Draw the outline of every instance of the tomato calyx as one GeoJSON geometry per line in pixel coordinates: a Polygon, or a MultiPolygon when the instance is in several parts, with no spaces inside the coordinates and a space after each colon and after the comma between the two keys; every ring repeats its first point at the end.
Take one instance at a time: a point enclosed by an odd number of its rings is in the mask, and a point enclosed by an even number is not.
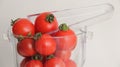
{"type": "Polygon", "coordinates": [[[32,35],[32,33],[30,31],[27,35],[27,37],[31,37],[32,35]]]}
{"type": "Polygon", "coordinates": [[[52,23],[54,20],[54,15],[52,14],[50,14],[46,16],[46,21],[50,23],[52,23]]]}
{"type": "Polygon", "coordinates": [[[12,18],[11,21],[11,26],[13,26],[17,20],[21,19],[19,18],[18,18],[14,20],[12,18]]]}
{"type": "Polygon", "coordinates": [[[43,58],[44,57],[38,54],[35,55],[31,57],[33,60],[42,60],[43,58]]]}
{"type": "Polygon", "coordinates": [[[17,37],[18,42],[19,42],[24,39],[24,36],[20,35],[17,37]]]}
{"type": "Polygon", "coordinates": [[[31,32],[30,32],[26,35],[28,36],[17,35],[17,39],[19,42],[24,39],[27,38],[31,38],[32,36],[31,32]]]}
{"type": "Polygon", "coordinates": [[[69,29],[69,28],[66,23],[64,23],[59,26],[59,30],[64,31],[70,30],[69,29]]]}
{"type": "Polygon", "coordinates": [[[48,60],[55,57],[53,54],[48,56],[47,57],[46,59],[48,60]]]}
{"type": "Polygon", "coordinates": [[[32,37],[36,40],[42,36],[42,33],[36,33],[34,37],[32,37]]]}

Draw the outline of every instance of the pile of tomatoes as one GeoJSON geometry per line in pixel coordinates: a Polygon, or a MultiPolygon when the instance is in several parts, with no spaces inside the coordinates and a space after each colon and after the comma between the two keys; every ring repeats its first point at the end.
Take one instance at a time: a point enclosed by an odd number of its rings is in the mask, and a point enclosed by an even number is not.
{"type": "Polygon", "coordinates": [[[20,64],[20,67],[77,67],[76,63],[72,60],[70,59],[71,53],[75,48],[76,47],[77,39],[76,35],[75,35],[74,31],[69,28],[66,23],[65,23],[58,25],[58,22],[56,17],[50,12],[44,12],[37,16],[37,17],[33,23],[29,20],[26,18],[19,18],[13,21],[12,19],[12,31],[14,36],[18,39],[17,46],[17,51],[20,56],[24,57],[20,64]]]}

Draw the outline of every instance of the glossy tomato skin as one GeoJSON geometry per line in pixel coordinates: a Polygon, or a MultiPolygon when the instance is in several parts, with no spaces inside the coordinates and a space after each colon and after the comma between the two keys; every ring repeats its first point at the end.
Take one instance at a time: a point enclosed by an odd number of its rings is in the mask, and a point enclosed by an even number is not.
{"type": "Polygon", "coordinates": [[[34,39],[30,38],[26,38],[24,39],[19,42],[18,42],[17,46],[17,50],[20,55],[26,57],[32,56],[36,54],[35,48],[33,47],[35,47],[34,43],[35,43],[34,39]]]}
{"type": "Polygon", "coordinates": [[[12,31],[14,35],[18,35],[27,36],[29,34],[34,35],[35,33],[34,24],[33,26],[32,22],[25,18],[21,18],[16,21],[15,21],[14,25],[13,23],[12,31]]]}
{"type": "Polygon", "coordinates": [[[21,67],[25,67],[25,64],[32,59],[30,57],[26,57],[28,58],[25,58],[21,61],[20,66],[21,67]]]}
{"type": "Polygon", "coordinates": [[[56,43],[54,39],[52,38],[53,37],[48,34],[43,34],[41,37],[36,40],[35,44],[35,48],[38,53],[44,56],[50,55],[54,53],[56,49],[56,43]]]}
{"type": "Polygon", "coordinates": [[[25,65],[25,67],[43,67],[43,65],[41,61],[39,60],[32,60],[28,61],[25,65]]]}
{"type": "Polygon", "coordinates": [[[77,42],[77,38],[74,32],[70,29],[66,31],[62,31],[60,30],[54,34],[55,37],[59,37],[60,38],[56,38],[57,46],[58,49],[63,50],[73,50],[75,47],[77,42]]]}
{"type": "Polygon", "coordinates": [[[44,12],[42,13],[36,18],[35,23],[35,29],[36,33],[40,32],[44,34],[44,33],[48,33],[56,30],[57,28],[58,30],[58,23],[56,17],[50,12],[44,12]],[[54,17],[53,21],[50,22],[46,20],[46,18],[49,14],[50,16],[50,14],[54,16],[54,17]]]}
{"type": "Polygon", "coordinates": [[[65,61],[66,60],[70,59],[71,53],[71,51],[67,50],[56,50],[55,55],[54,53],[55,57],[56,57],[60,58],[65,61]]]}
{"type": "Polygon", "coordinates": [[[65,61],[65,63],[66,67],[77,67],[76,63],[72,60],[69,59],[65,61]]]}
{"type": "Polygon", "coordinates": [[[44,67],[65,67],[65,64],[62,59],[58,58],[54,57],[56,58],[53,58],[45,62],[44,67]]]}

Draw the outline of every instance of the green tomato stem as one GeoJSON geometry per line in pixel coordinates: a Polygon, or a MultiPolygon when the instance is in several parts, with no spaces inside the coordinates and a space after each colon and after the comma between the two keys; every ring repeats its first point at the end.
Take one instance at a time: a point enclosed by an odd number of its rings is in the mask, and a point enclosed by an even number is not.
{"type": "Polygon", "coordinates": [[[64,23],[59,26],[59,30],[64,31],[70,30],[69,29],[69,28],[66,23],[64,23]]]}
{"type": "Polygon", "coordinates": [[[34,37],[33,37],[35,40],[39,39],[42,35],[42,33],[36,33],[34,37]]]}
{"type": "Polygon", "coordinates": [[[17,20],[21,19],[19,18],[18,18],[14,20],[12,18],[11,21],[11,26],[13,26],[17,20]]]}
{"type": "Polygon", "coordinates": [[[24,39],[24,36],[20,35],[17,37],[18,41],[19,42],[24,39]]]}
{"type": "Polygon", "coordinates": [[[41,55],[37,54],[31,57],[33,58],[31,59],[36,60],[42,60],[43,58],[41,55]]]}
{"type": "Polygon", "coordinates": [[[54,20],[54,15],[52,14],[50,14],[46,16],[46,21],[50,23],[52,23],[54,20]]]}
{"type": "Polygon", "coordinates": [[[27,37],[31,37],[32,35],[32,33],[30,31],[27,35],[27,37]]]}
{"type": "Polygon", "coordinates": [[[48,60],[55,57],[53,54],[48,56],[47,55],[47,60],[48,60]]]}

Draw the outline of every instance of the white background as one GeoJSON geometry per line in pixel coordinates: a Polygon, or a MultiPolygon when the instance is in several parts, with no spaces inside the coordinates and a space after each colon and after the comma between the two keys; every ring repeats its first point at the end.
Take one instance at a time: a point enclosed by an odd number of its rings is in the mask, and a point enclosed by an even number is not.
{"type": "Polygon", "coordinates": [[[2,35],[6,32],[10,23],[10,19],[14,19],[20,17],[24,17],[29,14],[38,13],[43,11],[58,10],[67,8],[71,8],[85,6],[92,5],[96,4],[109,2],[110,3],[115,7],[115,12],[113,18],[109,20],[104,22],[104,23],[97,24],[88,28],[88,30],[94,32],[94,35],[92,40],[88,40],[87,43],[86,51],[87,51],[86,57],[86,61],[84,67],[120,67],[120,0],[0,0],[0,67],[13,67],[14,65],[13,58],[12,45],[9,44],[9,41],[3,39],[2,35]]]}

